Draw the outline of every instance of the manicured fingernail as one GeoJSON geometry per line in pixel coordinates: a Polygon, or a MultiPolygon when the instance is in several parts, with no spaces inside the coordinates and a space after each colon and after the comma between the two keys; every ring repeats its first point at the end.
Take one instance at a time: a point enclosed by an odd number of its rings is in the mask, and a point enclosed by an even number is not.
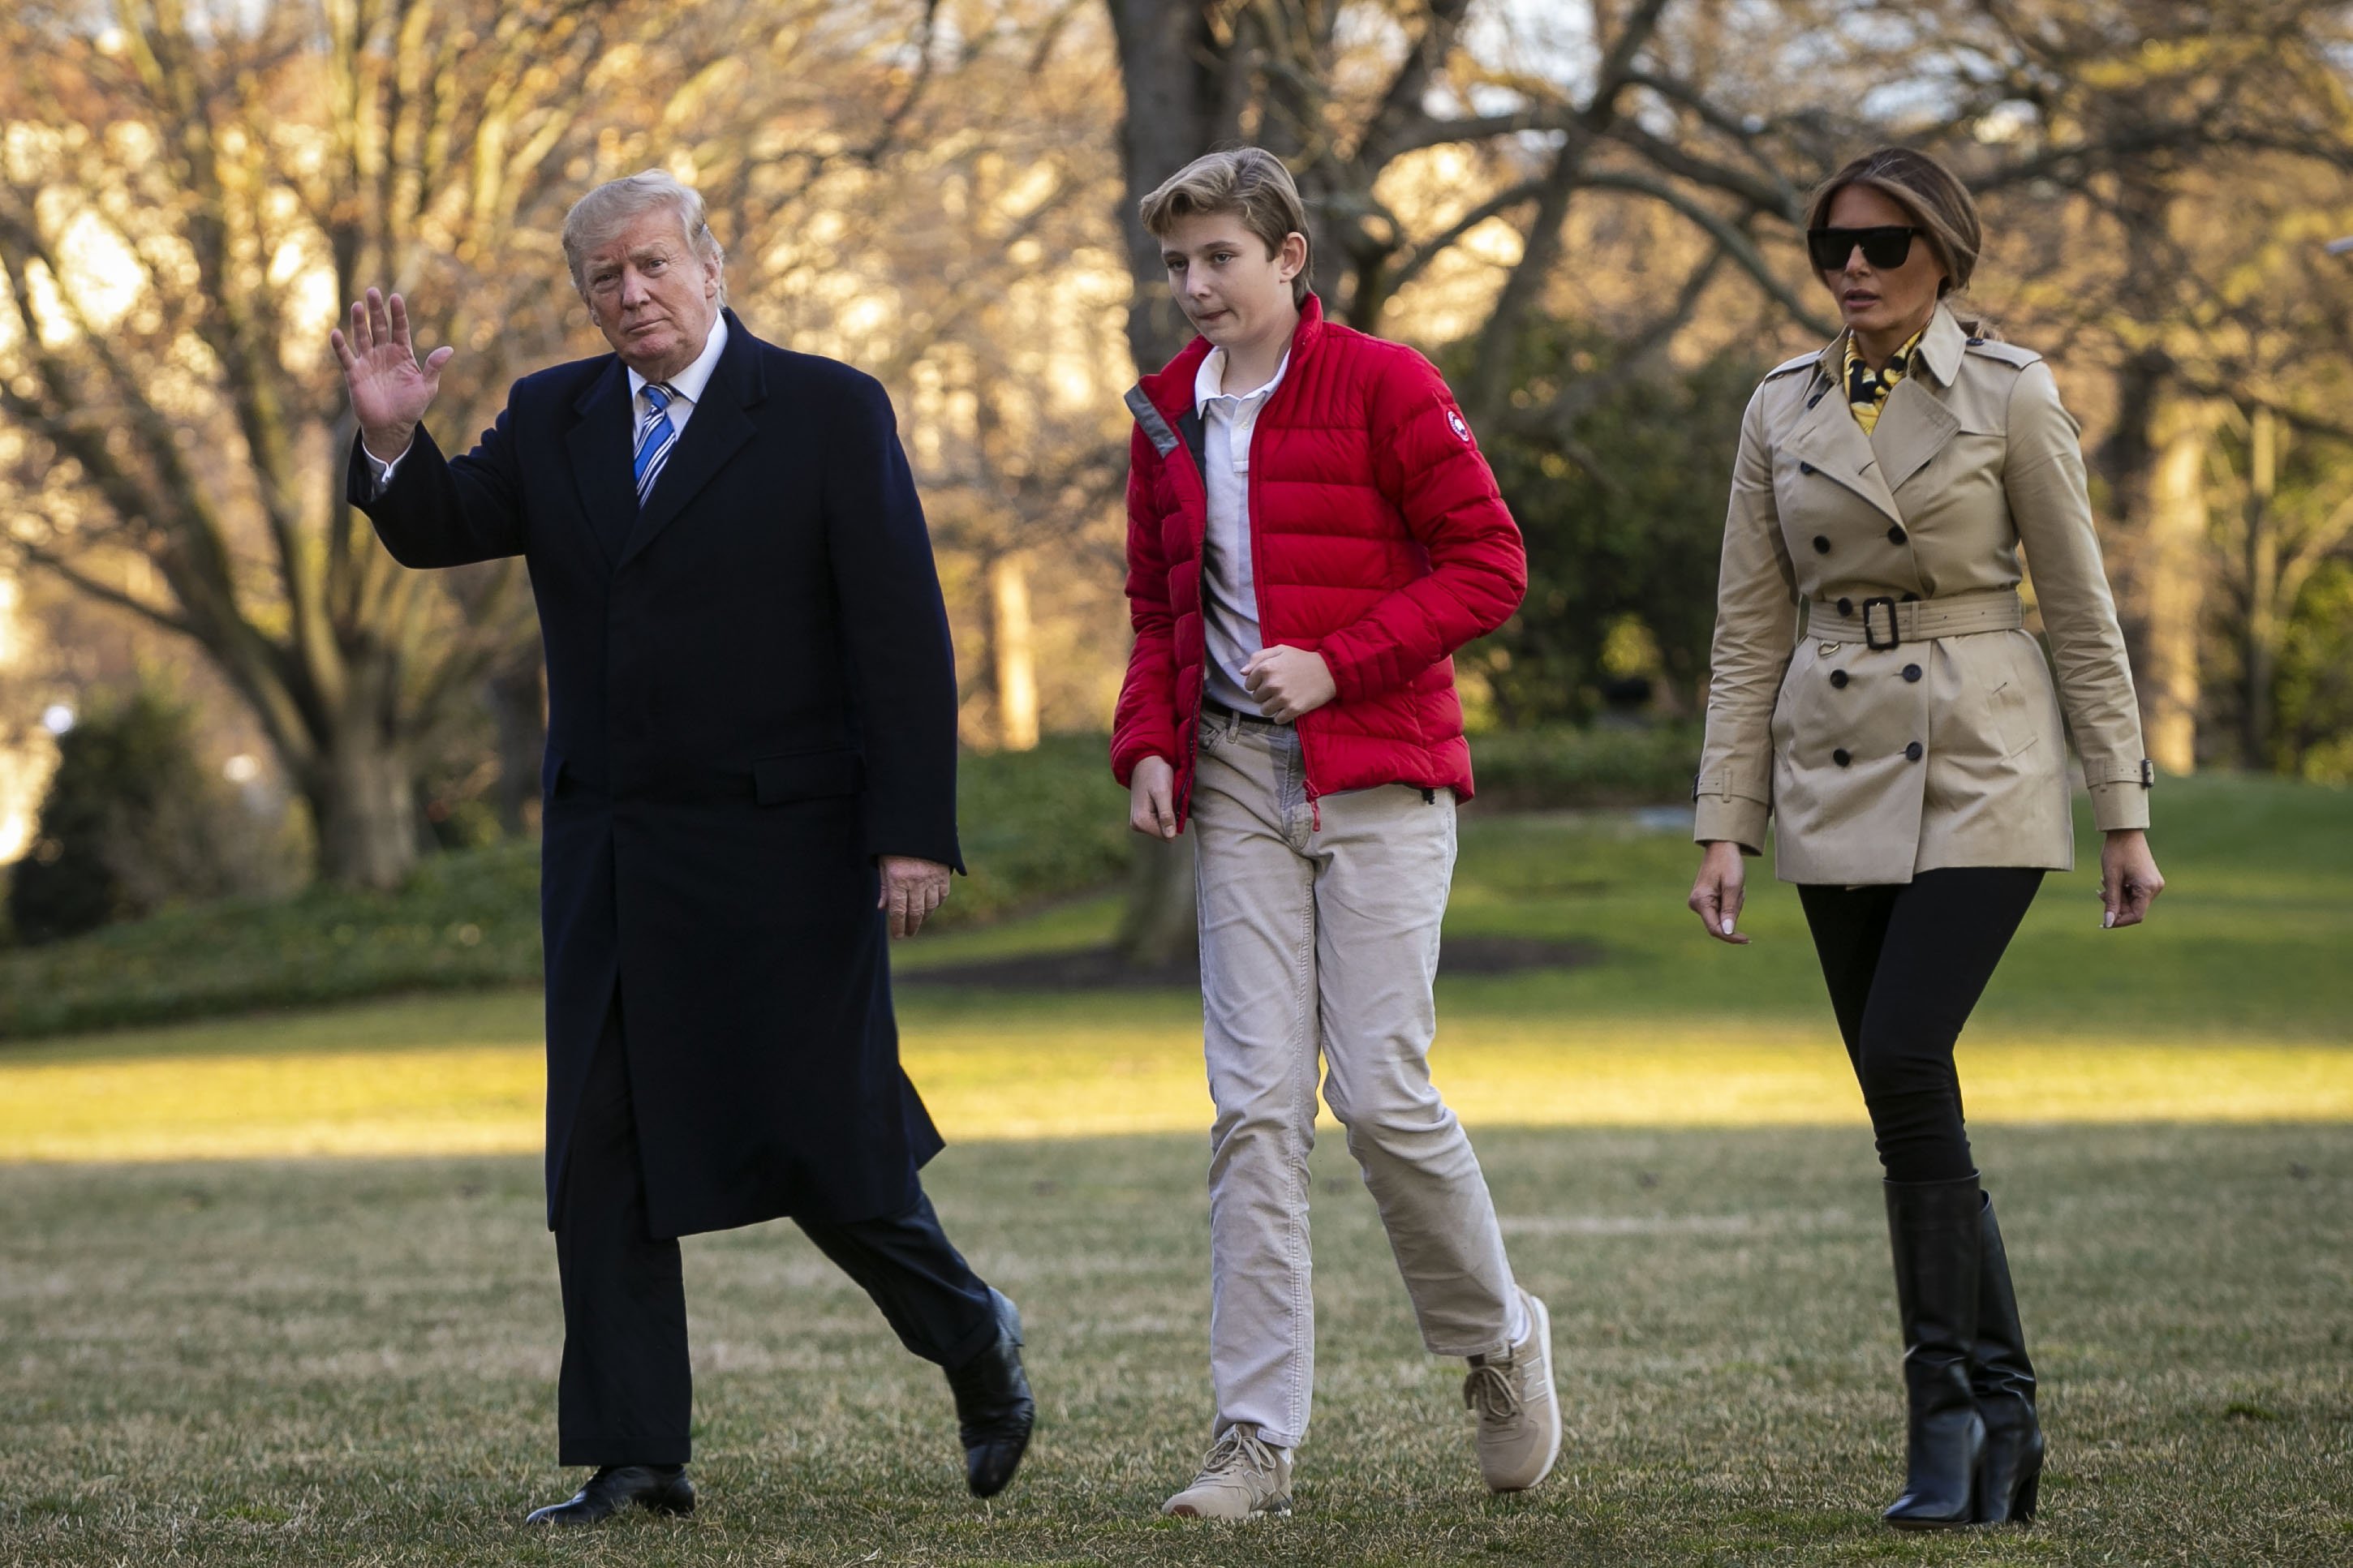
{"type": "Polygon", "coordinates": [[[1734,933],[1735,928],[1735,921],[1727,918],[1722,921],[1722,933],[1728,936],[1734,933]]]}
{"type": "Polygon", "coordinates": [[[2104,929],[2109,929],[2115,927],[2116,914],[2111,910],[2104,913],[2104,929]]]}

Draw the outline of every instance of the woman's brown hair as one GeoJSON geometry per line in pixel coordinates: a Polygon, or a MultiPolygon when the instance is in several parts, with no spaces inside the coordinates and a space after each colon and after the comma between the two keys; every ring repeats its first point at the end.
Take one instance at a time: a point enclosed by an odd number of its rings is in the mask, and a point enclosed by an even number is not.
{"type": "Polygon", "coordinates": [[[1904,146],[1885,146],[1855,158],[1819,186],[1807,203],[1805,223],[1808,229],[1828,226],[1828,214],[1839,192],[1858,184],[1878,191],[1903,207],[1924,235],[1947,276],[1939,285],[1939,297],[1966,289],[1980,255],[1983,235],[1977,205],[1961,181],[1943,163],[1924,153],[1904,146]]]}

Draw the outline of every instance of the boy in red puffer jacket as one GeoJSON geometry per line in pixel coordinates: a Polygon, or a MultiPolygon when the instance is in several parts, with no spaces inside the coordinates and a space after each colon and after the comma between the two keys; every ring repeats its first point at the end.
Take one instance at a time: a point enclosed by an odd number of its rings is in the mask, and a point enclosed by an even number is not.
{"type": "Polygon", "coordinates": [[[1116,716],[1112,757],[1137,831],[1174,838],[1190,819],[1197,837],[1206,1061],[1216,1113],[1211,1156],[1213,1446],[1197,1480],[1165,1505],[1171,1514],[1234,1519],[1289,1510],[1293,1453],[1309,1424],[1314,1338],[1306,1206],[1320,1050],[1325,1098],[1374,1195],[1430,1352],[1468,1358],[1481,1471],[1495,1491],[1533,1487],[1551,1468],[1561,1439],[1545,1305],[1514,1283],[1489,1193],[1468,1139],[1428,1077],[1440,930],[1455,853],[1455,804],[1472,785],[1451,655],[1513,614],[1525,587],[1523,543],[1462,416],[1436,369],[1413,351],[1326,321],[1309,289],[1305,209],[1282,163],[1254,147],[1198,159],[1145,199],[1143,226],[1162,243],[1174,298],[1202,335],[1126,397],[1134,414],[1126,588],[1136,637],[1116,716]]]}

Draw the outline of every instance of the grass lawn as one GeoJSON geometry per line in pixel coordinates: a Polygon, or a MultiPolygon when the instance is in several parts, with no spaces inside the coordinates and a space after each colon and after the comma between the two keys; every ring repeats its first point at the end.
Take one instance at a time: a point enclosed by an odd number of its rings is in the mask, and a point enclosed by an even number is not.
{"type": "Polygon", "coordinates": [[[524,1537],[519,1514],[575,1484],[549,1462],[559,1322],[532,1159],[17,1166],[0,1174],[10,1219],[0,1253],[0,1563],[420,1564],[1546,1563],[2345,1563],[2353,1547],[2353,1126],[2112,1126],[1982,1131],[2042,1372],[2052,1458],[2034,1529],[1902,1538],[1875,1522],[1901,1468],[1896,1347],[1876,1179],[1866,1142],[1845,1129],[1487,1131],[1480,1141],[1522,1277],[1552,1303],[1570,1436],[1555,1477],[1526,1497],[1492,1500],[1478,1485],[1455,1365],[1423,1356],[1372,1210],[1336,1139],[1315,1153],[1320,1378],[1293,1519],[1203,1530],[1155,1516],[1207,1444],[1205,1216],[1199,1136],[973,1143],[942,1156],[931,1186],[976,1265],[1025,1303],[1042,1426],[1024,1477],[992,1506],[962,1496],[945,1388],[789,1226],[767,1226],[689,1243],[703,1510],[688,1524],[630,1518],[588,1540],[524,1537]]]}
{"type": "MultiPolygon", "coordinates": [[[[787,1225],[690,1242],[704,1511],[686,1525],[633,1519],[585,1541],[522,1538],[513,1521],[574,1483],[549,1463],[559,1316],[539,1200],[540,1037],[533,994],[489,990],[0,1047],[0,1565],[139,1563],[2347,1563],[2353,1552],[2353,794],[2219,778],[2168,784],[2156,845],[2172,887],[2146,931],[2101,932],[2088,869],[2050,882],[1962,1047],[1972,1127],[2012,1245],[2054,1447],[2035,1529],[1905,1539],[1876,1524],[1901,1465],[1897,1350],[1875,1165],[1792,894],[1760,879],[1740,952],[1707,942],[1681,903],[1694,856],[1680,836],[1630,816],[1467,818],[1450,932],[1569,940],[1599,955],[1583,968],[1442,979],[1439,1078],[1476,1131],[1522,1276],[1552,1301],[1571,1437],[1556,1477],[1527,1498],[1490,1500],[1478,1486],[1454,1367],[1421,1355],[1376,1220],[1336,1137],[1316,1152],[1320,1389],[1293,1519],[1236,1530],[1184,1528],[1154,1514],[1207,1442],[1205,1148],[1197,1001],[1182,992],[1025,994],[909,986],[901,995],[906,1060],[953,1142],[928,1182],[961,1243],[1027,1310],[1042,1412],[1039,1445],[1015,1491],[986,1507],[961,1495],[945,1391],[787,1225]]],[[[1006,925],[944,932],[899,950],[907,969],[1101,942],[1113,905],[1082,899],[1006,925]]]]}
{"type": "MultiPolygon", "coordinates": [[[[2090,842],[2078,872],[2051,879],[1963,1044],[1963,1064],[1973,1122],[2353,1120],[2353,794],[2254,780],[2172,782],[2158,847],[2170,888],[2146,928],[2100,931],[2090,842]]],[[[1625,814],[1467,817],[1449,931],[1564,939],[1598,951],[1588,967],[1440,979],[1440,1081],[1472,1124],[1611,1125],[1860,1124],[1861,1112],[1793,893],[1757,867],[1746,922],[1757,940],[1745,950],[1709,942],[1682,903],[1694,858],[1683,835],[1625,814]]],[[[542,1027],[535,992],[453,994],[0,1047],[0,1161],[523,1152],[541,1140],[542,1027]]],[[[1172,1132],[1206,1126],[1196,996],[1185,992],[1011,994],[908,986],[900,997],[907,1064],[952,1140],[1172,1132]]],[[[994,927],[926,936],[896,950],[905,969],[1103,942],[1116,900],[1094,898],[994,927]]]]}

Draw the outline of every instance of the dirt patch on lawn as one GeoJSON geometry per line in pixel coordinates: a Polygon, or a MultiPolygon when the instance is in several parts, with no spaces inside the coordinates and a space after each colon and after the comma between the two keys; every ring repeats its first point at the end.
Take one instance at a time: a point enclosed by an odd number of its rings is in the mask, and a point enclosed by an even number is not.
{"type": "MultiPolygon", "coordinates": [[[[952,987],[991,990],[1060,991],[1198,988],[1198,963],[1189,955],[1182,963],[1149,968],[1130,965],[1110,946],[1052,953],[1015,955],[1007,958],[896,972],[892,979],[897,987],[952,987]]],[[[1499,937],[1462,937],[1445,940],[1441,950],[1440,976],[1504,974],[1536,970],[1561,970],[1583,967],[1599,961],[1598,950],[1585,943],[1539,939],[1499,937]]]]}

